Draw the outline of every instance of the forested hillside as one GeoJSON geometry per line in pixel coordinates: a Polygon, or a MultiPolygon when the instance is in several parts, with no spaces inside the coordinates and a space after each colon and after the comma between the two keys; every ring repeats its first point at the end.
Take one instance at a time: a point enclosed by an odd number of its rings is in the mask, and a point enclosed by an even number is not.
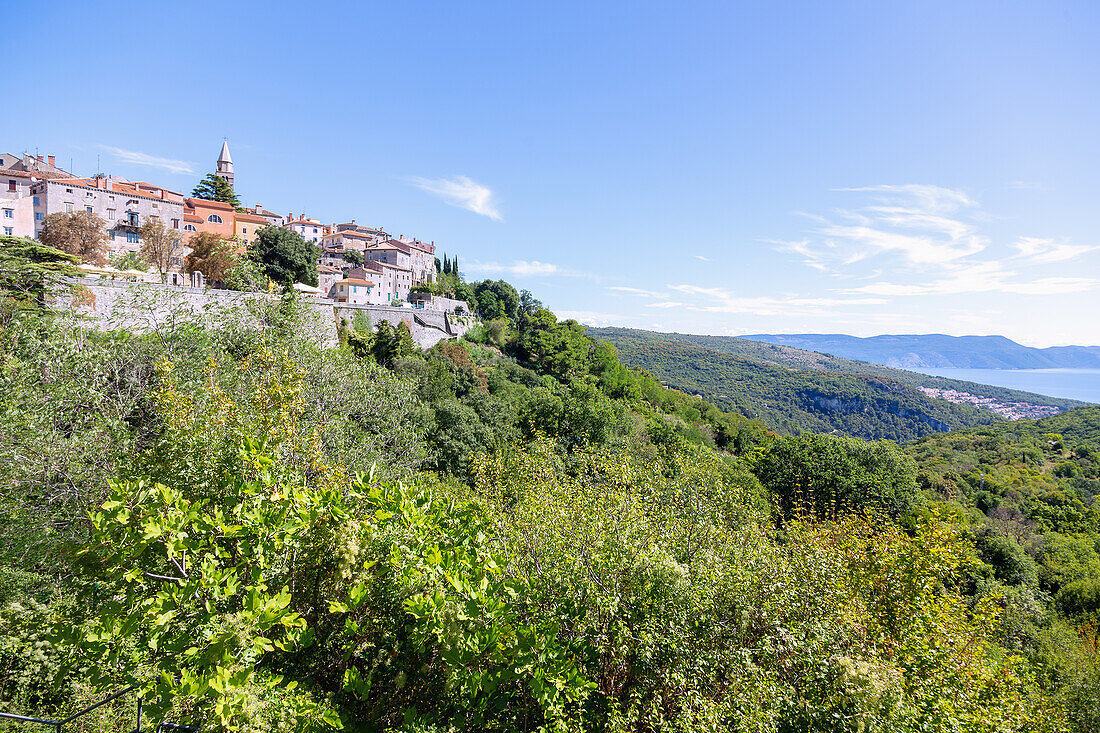
{"type": "Polygon", "coordinates": [[[624,363],[650,370],[667,385],[681,391],[696,394],[728,411],[758,419],[770,429],[783,433],[798,434],[803,432],[836,433],[871,439],[905,440],[937,432],[1000,421],[992,411],[930,398],[912,386],[892,379],[867,374],[824,372],[770,364],[670,340],[614,333],[602,328],[592,334],[616,346],[624,363]]]}
{"type": "Polygon", "coordinates": [[[1083,406],[1087,403],[990,385],[945,378],[884,366],[866,361],[856,361],[831,354],[799,348],[786,344],[723,336],[652,332],[643,330],[608,327],[610,328],[590,328],[589,333],[597,338],[617,344],[626,339],[679,342],[719,352],[736,355],[753,361],[783,366],[793,369],[880,377],[910,385],[955,390],[992,397],[1002,401],[1049,405],[1065,409],[1083,406]]]}
{"type": "MultiPolygon", "coordinates": [[[[147,719],[215,730],[546,731],[1092,731],[1100,721],[1097,571],[1084,549],[1099,527],[1088,483],[1095,480],[1093,412],[1020,431],[1039,453],[1035,465],[1017,466],[1015,446],[986,461],[977,447],[955,460],[942,435],[906,446],[832,435],[780,436],[621,363],[615,349],[498,280],[500,315],[460,340],[417,351],[404,326],[343,323],[339,348],[317,349],[307,313],[293,292],[243,319],[166,323],[149,334],[100,333],[41,306],[60,255],[25,241],[4,249],[0,327],[0,710],[61,717],[131,684],[144,701],[147,719]],[[1064,562],[1043,559],[1055,544],[1043,523],[1071,543],[1064,562]],[[1023,490],[1012,476],[1023,469],[1051,491],[1023,490]],[[1022,515],[998,524],[994,495],[1022,515]],[[973,489],[970,461],[992,478],[973,489]],[[1040,432],[1061,425],[1062,441],[1040,432]]],[[[132,731],[132,700],[123,696],[65,730],[132,731]]]]}

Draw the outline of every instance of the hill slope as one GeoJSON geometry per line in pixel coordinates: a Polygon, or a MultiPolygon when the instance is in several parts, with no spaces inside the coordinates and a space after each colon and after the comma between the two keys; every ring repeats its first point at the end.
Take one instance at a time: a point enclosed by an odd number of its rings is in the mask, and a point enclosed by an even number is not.
{"type": "Polygon", "coordinates": [[[931,398],[918,390],[919,386],[955,389],[1007,399],[1052,405],[1065,409],[1082,404],[1073,401],[1050,399],[1037,395],[950,380],[844,360],[789,348],[731,338],[658,333],[615,328],[590,329],[591,335],[616,345],[623,363],[648,369],[672,388],[696,394],[726,410],[760,419],[767,427],[783,433],[836,432],[859,437],[905,440],[939,432],[1000,422],[1001,418],[988,410],[931,398]],[[697,345],[693,341],[715,344],[742,353],[731,353],[697,345]]]}
{"type": "Polygon", "coordinates": [[[900,368],[975,368],[998,369],[1085,368],[1100,368],[1100,346],[1075,346],[1053,347],[1043,349],[1024,346],[1002,336],[973,336],[957,337],[938,334],[912,335],[883,335],[865,338],[836,334],[755,334],[743,337],[746,339],[799,348],[900,368]]]}

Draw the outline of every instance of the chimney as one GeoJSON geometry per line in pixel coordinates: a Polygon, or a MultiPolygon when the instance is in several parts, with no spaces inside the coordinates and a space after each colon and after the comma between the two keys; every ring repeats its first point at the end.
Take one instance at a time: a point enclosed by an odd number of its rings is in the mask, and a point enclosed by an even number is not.
{"type": "Polygon", "coordinates": [[[263,209],[262,204],[258,203],[255,206],[255,212],[257,215],[261,214],[261,213],[263,209]]]}
{"type": "Polygon", "coordinates": [[[287,221],[289,222],[293,220],[294,218],[293,212],[289,212],[287,216],[287,221]]]}
{"type": "Polygon", "coordinates": [[[48,155],[48,162],[51,167],[55,166],[55,156],[53,155],[48,155]]]}
{"type": "Polygon", "coordinates": [[[41,155],[36,155],[37,160],[40,162],[45,162],[43,156],[41,155]]]}

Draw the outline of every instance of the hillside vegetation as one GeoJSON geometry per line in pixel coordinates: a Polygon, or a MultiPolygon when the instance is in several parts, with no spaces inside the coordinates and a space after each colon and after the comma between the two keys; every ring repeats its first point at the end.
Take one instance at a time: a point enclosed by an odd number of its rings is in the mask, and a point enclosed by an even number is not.
{"type": "MultiPolygon", "coordinates": [[[[294,293],[248,318],[201,324],[174,321],[152,334],[98,333],[9,294],[0,318],[0,707],[60,717],[127,685],[137,684],[149,719],[230,731],[574,731],[1087,731],[1096,729],[1100,676],[1092,587],[1059,580],[1030,582],[1034,551],[1011,540],[963,494],[950,495],[930,443],[898,444],[829,435],[777,436],[758,422],[663,386],[650,373],[621,364],[613,347],[498,282],[502,314],[460,340],[417,351],[403,326],[344,324],[338,349],[318,349],[294,293]]],[[[1086,448],[1046,440],[1040,474],[1061,477],[1067,460],[1091,481],[1086,448]]],[[[125,697],[74,724],[72,730],[129,731],[133,726],[125,697]]],[[[1082,508],[1074,541],[1085,542],[1098,528],[1089,497],[1073,488],[1082,508]]],[[[1088,564],[1072,577],[1087,584],[1098,576],[1088,564]]]]}
{"type": "Polygon", "coordinates": [[[905,440],[937,432],[1000,421],[999,417],[990,411],[927,397],[913,386],[888,378],[873,375],[789,368],[686,344],[679,341],[616,333],[603,329],[593,331],[593,335],[615,345],[622,362],[648,370],[674,389],[701,396],[724,410],[758,419],[771,430],[796,435],[804,432],[835,433],[871,439],[905,440]]]}
{"type": "Polygon", "coordinates": [[[933,376],[863,361],[856,361],[820,351],[808,350],[790,345],[734,337],[654,332],[634,329],[612,328],[590,328],[589,333],[597,338],[617,343],[627,338],[662,342],[673,341],[738,356],[754,361],[788,367],[792,369],[879,377],[913,386],[955,390],[994,398],[1006,402],[1026,402],[1032,404],[1050,405],[1064,409],[1070,409],[1088,404],[1075,400],[1048,396],[991,385],[933,376]]]}

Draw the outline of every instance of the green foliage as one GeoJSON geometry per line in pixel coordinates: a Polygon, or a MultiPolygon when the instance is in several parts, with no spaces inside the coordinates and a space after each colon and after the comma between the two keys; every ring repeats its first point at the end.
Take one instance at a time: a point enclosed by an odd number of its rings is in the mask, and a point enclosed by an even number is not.
{"type": "Polygon", "coordinates": [[[266,226],[258,229],[255,240],[249,246],[249,258],[261,266],[271,280],[285,287],[291,287],[295,282],[317,287],[318,279],[317,270],[318,248],[296,232],[280,227],[266,226]]]}
{"type": "Polygon", "coordinates": [[[120,271],[135,270],[145,272],[149,269],[149,263],[145,261],[139,253],[128,250],[116,253],[108,258],[110,266],[120,271]]]}
{"type": "Polygon", "coordinates": [[[28,238],[8,236],[0,236],[0,314],[5,322],[13,312],[25,310],[38,310],[45,306],[47,292],[59,282],[60,278],[67,276],[77,276],[82,273],[75,265],[80,262],[78,257],[28,238]]]}
{"type": "Polygon", "coordinates": [[[752,468],[762,484],[776,495],[784,516],[814,516],[822,518],[836,518],[845,514],[867,510],[884,511],[895,517],[902,517],[920,506],[920,497],[916,481],[916,464],[888,440],[869,443],[856,439],[825,435],[782,436],[767,446],[753,461],[752,468]]]}
{"type": "Polygon", "coordinates": [[[226,179],[212,173],[206,175],[194,188],[191,195],[196,198],[230,204],[238,211],[242,211],[240,202],[232,187],[226,179]]]}

